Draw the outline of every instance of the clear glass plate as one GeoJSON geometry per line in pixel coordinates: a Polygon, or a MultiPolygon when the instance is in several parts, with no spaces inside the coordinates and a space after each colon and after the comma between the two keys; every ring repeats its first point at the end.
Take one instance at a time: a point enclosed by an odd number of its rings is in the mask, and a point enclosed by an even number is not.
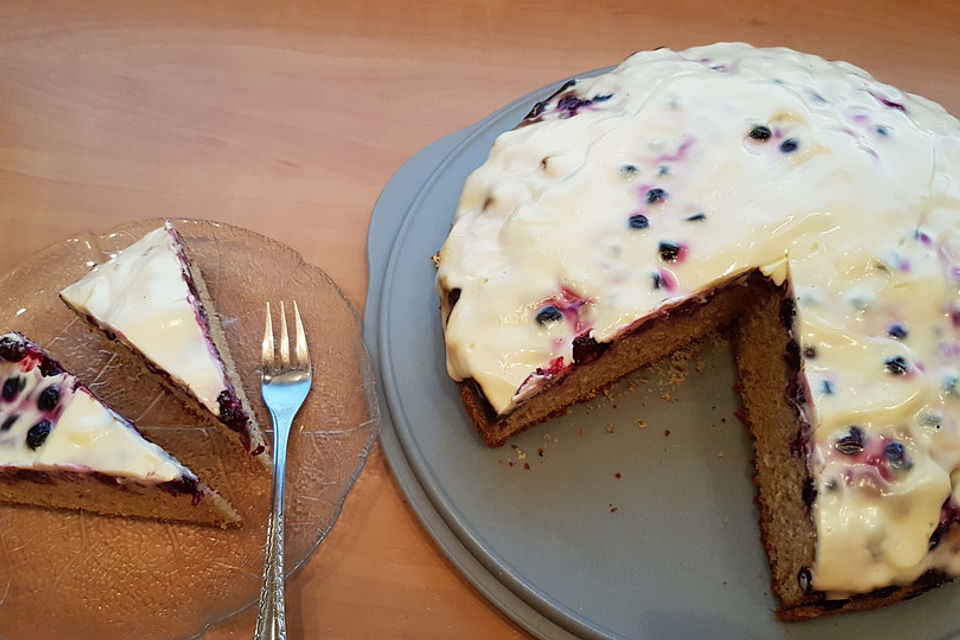
{"type": "MultiPolygon", "coordinates": [[[[46,348],[99,395],[228,499],[243,517],[243,528],[228,530],[24,507],[0,506],[0,636],[12,640],[72,638],[179,638],[197,636],[210,624],[243,610],[258,598],[272,474],[240,451],[224,434],[188,411],[131,355],[80,320],[58,300],[58,291],[87,273],[89,265],[126,246],[163,222],[154,220],[126,224],[102,235],[86,234],[47,248],[0,280],[0,331],[18,330],[46,348]]],[[[212,221],[175,221],[209,286],[245,388],[261,423],[269,432],[270,418],[260,400],[258,366],[266,300],[298,300],[313,360],[313,389],[298,417],[289,444],[286,503],[286,557],[288,574],[298,568],[330,531],[376,437],[379,421],[372,371],[362,340],[359,318],[341,290],[323,271],[304,262],[296,251],[251,231],[212,221]]]]}

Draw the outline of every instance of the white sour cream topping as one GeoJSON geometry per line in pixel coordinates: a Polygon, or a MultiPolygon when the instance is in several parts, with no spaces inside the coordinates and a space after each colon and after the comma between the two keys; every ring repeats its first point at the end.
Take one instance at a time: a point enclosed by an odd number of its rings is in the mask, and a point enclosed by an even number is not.
{"type": "Polygon", "coordinates": [[[819,496],[813,507],[819,540],[813,587],[839,596],[912,581],[932,567],[960,574],[960,555],[943,545],[927,550],[960,470],[960,124],[940,106],[876,81],[861,69],[784,49],[757,49],[741,44],[720,44],[678,52],[663,50],[634,54],[611,73],[583,80],[545,104],[525,125],[499,136],[486,163],[466,181],[452,230],[439,255],[438,284],[442,291],[461,290],[445,329],[448,369],[452,378],[477,380],[494,409],[504,414],[538,389],[546,369],[571,365],[573,338],[587,333],[599,342],[614,340],[631,323],[665,305],[709,289],[722,279],[758,267],[779,282],[788,277],[797,300],[797,330],[812,406],[806,410],[814,426],[812,467],[819,496]],[[836,446],[853,424],[863,431],[862,449],[836,446]]]}
{"type": "Polygon", "coordinates": [[[159,483],[194,476],[161,448],[145,439],[132,427],[94,398],[83,386],[74,391],[75,377],[64,372],[44,378],[35,364],[36,359],[29,356],[18,364],[0,359],[0,378],[4,383],[12,377],[21,384],[13,400],[0,400],[0,422],[6,426],[0,433],[0,466],[80,472],[94,471],[147,483],[159,483]],[[57,387],[60,396],[52,410],[44,411],[37,406],[40,394],[49,387],[57,387]],[[49,434],[40,441],[34,440],[35,448],[30,447],[28,434],[33,427],[44,420],[50,422],[49,434]]]}
{"type": "Polygon", "coordinates": [[[184,278],[183,267],[170,229],[162,227],[149,233],[105,263],[97,266],[84,278],[63,290],[60,295],[70,306],[92,317],[103,327],[111,330],[176,380],[182,383],[217,417],[221,413],[217,399],[225,387],[222,363],[212,352],[207,336],[198,321],[192,295],[184,278]]]}

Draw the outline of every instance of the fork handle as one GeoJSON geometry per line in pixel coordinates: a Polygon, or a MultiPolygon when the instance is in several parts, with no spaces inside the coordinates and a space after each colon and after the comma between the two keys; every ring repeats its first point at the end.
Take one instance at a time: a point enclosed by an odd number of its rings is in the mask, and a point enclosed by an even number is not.
{"type": "Polygon", "coordinates": [[[292,423],[292,417],[281,423],[277,416],[273,414],[274,432],[273,462],[274,466],[272,507],[268,525],[267,539],[265,549],[265,566],[263,575],[255,640],[286,640],[284,569],[284,487],[287,441],[292,423]]]}

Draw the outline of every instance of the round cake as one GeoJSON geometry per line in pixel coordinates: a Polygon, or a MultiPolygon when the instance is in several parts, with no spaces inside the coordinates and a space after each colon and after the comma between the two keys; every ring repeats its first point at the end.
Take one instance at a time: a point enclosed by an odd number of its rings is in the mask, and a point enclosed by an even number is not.
{"type": "Polygon", "coordinates": [[[449,374],[457,381],[470,417],[488,445],[502,445],[507,437],[592,396],[623,375],[721,331],[729,329],[740,376],[744,420],[756,442],[755,466],[763,535],[784,620],[877,606],[914,595],[960,573],[960,313],[960,123],[939,105],[877,81],[858,67],[792,51],[724,43],[677,52],[665,49],[636,53],[611,72],[570,82],[533,108],[519,126],[499,137],[486,162],[467,179],[451,232],[436,258],[449,374]]]}

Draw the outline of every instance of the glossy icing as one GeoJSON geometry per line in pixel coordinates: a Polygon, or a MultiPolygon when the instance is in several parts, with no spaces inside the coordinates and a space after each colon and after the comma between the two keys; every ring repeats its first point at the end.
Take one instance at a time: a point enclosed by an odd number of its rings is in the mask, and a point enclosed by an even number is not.
{"type": "Polygon", "coordinates": [[[187,387],[200,402],[216,416],[220,415],[219,395],[227,388],[222,363],[214,351],[198,313],[194,298],[186,281],[187,274],[179,253],[179,247],[171,225],[154,230],[104,263],[93,268],[87,276],[60,292],[61,298],[75,310],[93,318],[102,328],[106,328],[137,349],[151,362],[187,387]]]}
{"type": "Polygon", "coordinates": [[[743,44],[719,44],[677,52],[662,50],[634,54],[611,73],[582,80],[535,107],[521,126],[498,137],[487,161],[466,181],[452,231],[439,254],[438,287],[460,293],[445,326],[448,371],[454,379],[476,379],[495,410],[504,414],[571,365],[574,338],[588,335],[600,342],[613,340],[637,318],[714,286],[720,280],[758,267],[778,282],[788,278],[797,301],[796,333],[811,403],[804,409],[814,429],[811,464],[819,495],[812,508],[819,535],[813,587],[838,596],[913,581],[930,567],[960,573],[960,555],[944,543],[931,547],[931,534],[956,512],[952,479],[960,474],[960,124],[937,104],[878,82],[858,68],[783,49],[755,49],[743,44]],[[849,440],[851,425],[863,431],[860,450],[849,440]]]}
{"type": "MultiPolygon", "coordinates": [[[[0,466],[56,471],[98,472],[144,483],[159,483],[187,478],[196,479],[192,474],[158,446],[144,439],[134,428],[95,398],[69,372],[49,370],[46,376],[41,371],[39,351],[32,347],[23,358],[17,361],[6,360],[0,355],[0,382],[4,386],[0,403],[0,466]]],[[[8,334],[0,339],[21,341],[17,334],[8,334]]]]}

